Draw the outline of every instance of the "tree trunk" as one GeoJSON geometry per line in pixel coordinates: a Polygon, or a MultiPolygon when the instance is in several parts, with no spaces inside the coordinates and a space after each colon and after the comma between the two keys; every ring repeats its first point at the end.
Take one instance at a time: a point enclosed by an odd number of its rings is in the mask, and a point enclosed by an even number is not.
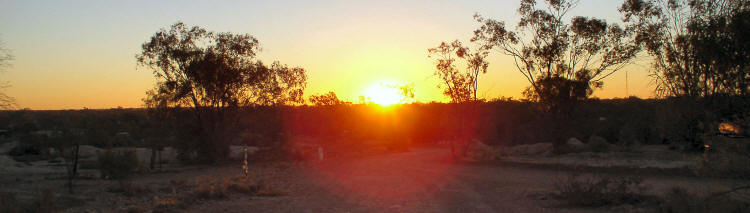
{"type": "MultiPolygon", "coordinates": [[[[151,151],[150,166],[150,170],[152,170],[152,172],[155,168],[156,152],[156,146],[152,144],[151,151]]],[[[152,142],[153,144],[153,141],[152,142]]]]}
{"type": "Polygon", "coordinates": [[[79,155],[79,151],[80,145],[76,143],[74,147],[73,154],[73,158],[72,167],[69,169],[68,184],[69,193],[73,194],[74,193],[73,188],[73,181],[76,175],[77,175],[77,171],[79,155]]]}

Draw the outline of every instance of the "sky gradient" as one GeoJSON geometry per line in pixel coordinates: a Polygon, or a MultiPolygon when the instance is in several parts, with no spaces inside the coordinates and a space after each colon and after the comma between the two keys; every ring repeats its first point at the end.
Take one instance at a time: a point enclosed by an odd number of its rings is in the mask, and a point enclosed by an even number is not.
{"type": "MultiPolygon", "coordinates": [[[[504,21],[511,27],[517,22],[518,0],[483,1],[267,1],[12,1],[1,0],[0,5],[0,40],[5,48],[10,49],[14,58],[12,65],[0,73],[0,81],[7,81],[11,86],[4,91],[10,96],[15,97],[20,108],[43,109],[65,109],[131,107],[140,107],[146,90],[152,88],[155,81],[151,71],[136,64],[135,56],[140,50],[140,45],[161,28],[166,28],[177,21],[219,32],[248,33],[259,39],[262,49],[258,57],[267,63],[277,60],[282,63],[305,68],[308,73],[308,88],[304,95],[315,95],[334,91],[342,100],[355,101],[371,86],[380,82],[390,82],[413,85],[416,100],[422,102],[447,101],[437,87],[433,60],[427,57],[427,49],[437,46],[441,41],[461,40],[467,42],[479,24],[472,19],[474,13],[504,21]]],[[[489,59],[490,66],[487,74],[480,76],[479,95],[489,99],[501,96],[518,98],[528,83],[514,67],[511,58],[493,53],[489,59]]],[[[602,98],[625,97],[632,94],[646,99],[653,94],[647,70],[649,64],[643,59],[637,59],[635,63],[605,80],[604,88],[595,91],[594,96],[602,98]],[[629,89],[625,91],[625,76],[627,70],[629,89]]],[[[621,1],[582,0],[571,15],[594,16],[612,22],[619,22],[621,15],[616,11],[621,1]]]]}

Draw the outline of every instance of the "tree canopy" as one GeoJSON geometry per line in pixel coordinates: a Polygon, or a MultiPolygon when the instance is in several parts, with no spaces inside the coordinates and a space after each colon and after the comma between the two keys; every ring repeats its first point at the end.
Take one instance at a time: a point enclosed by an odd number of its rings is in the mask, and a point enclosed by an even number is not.
{"type": "MultiPolygon", "coordinates": [[[[4,93],[5,89],[10,86],[5,82],[0,81],[0,110],[5,109],[10,109],[14,108],[15,104],[15,99],[4,93]]],[[[6,67],[10,66],[10,62],[13,58],[8,49],[6,49],[2,46],[0,46],[0,72],[4,71],[6,67]]],[[[1,41],[0,45],[2,45],[1,41]]]]}
{"type": "Polygon", "coordinates": [[[750,25],[750,2],[742,0],[626,0],[620,8],[629,31],[634,31],[637,43],[645,48],[653,60],[651,74],[656,84],[657,95],[666,96],[706,97],[719,94],[734,95],[750,95],[750,25]]]}
{"type": "Polygon", "coordinates": [[[207,155],[210,161],[225,157],[227,147],[237,130],[237,112],[240,107],[264,105],[299,104],[304,102],[303,93],[306,83],[306,71],[302,68],[292,67],[276,62],[266,65],[255,57],[260,48],[258,40],[249,34],[217,33],[196,26],[189,27],[179,21],[168,29],[161,29],[142,45],[142,51],[135,56],[139,64],[152,70],[157,81],[155,88],[147,93],[146,104],[154,106],[185,106],[194,112],[200,140],[196,151],[207,155]]]}
{"type": "Polygon", "coordinates": [[[527,97],[540,101],[553,108],[565,103],[586,98],[592,94],[594,88],[601,88],[604,79],[621,69],[639,52],[639,46],[634,43],[628,31],[618,26],[596,18],[577,16],[569,18],[569,11],[578,4],[573,0],[544,0],[545,5],[540,7],[535,0],[522,0],[518,12],[521,18],[515,30],[507,29],[505,22],[483,17],[477,14],[474,18],[483,25],[474,32],[473,42],[480,42],[485,49],[491,50],[513,57],[516,69],[531,83],[525,93],[527,97]]]}
{"type": "Polygon", "coordinates": [[[313,95],[309,97],[309,101],[314,105],[319,106],[323,106],[342,105],[349,104],[352,102],[347,102],[340,100],[334,92],[330,92],[326,94],[317,95],[313,95]]]}
{"type": "Polygon", "coordinates": [[[449,43],[443,42],[437,47],[428,49],[429,57],[436,57],[436,68],[435,75],[441,79],[441,83],[438,87],[443,89],[443,94],[451,98],[452,102],[457,103],[477,100],[478,80],[479,74],[487,73],[488,63],[486,59],[488,52],[481,50],[474,51],[457,40],[449,43]],[[465,61],[467,66],[465,72],[455,66],[458,59],[465,61]]]}

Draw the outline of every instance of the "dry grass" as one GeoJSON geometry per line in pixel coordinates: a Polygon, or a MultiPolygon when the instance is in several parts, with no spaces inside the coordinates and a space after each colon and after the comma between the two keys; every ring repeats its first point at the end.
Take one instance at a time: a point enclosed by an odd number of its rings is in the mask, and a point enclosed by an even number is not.
{"type": "Polygon", "coordinates": [[[187,205],[186,200],[184,197],[178,196],[170,196],[160,199],[158,199],[154,204],[153,211],[151,212],[158,213],[165,213],[180,212],[179,210],[183,208],[187,205]]]}
{"type": "Polygon", "coordinates": [[[692,194],[682,188],[673,188],[668,192],[660,206],[660,212],[669,213],[687,213],[722,212],[750,212],[750,203],[741,201],[725,195],[719,196],[709,196],[705,197],[692,194]]]}
{"type": "Polygon", "coordinates": [[[203,177],[205,178],[200,178],[196,179],[192,193],[195,198],[200,199],[206,200],[217,199],[223,199],[228,197],[228,190],[230,182],[226,181],[218,181],[212,178],[208,177],[203,177]]]}
{"type": "Polygon", "coordinates": [[[45,189],[40,192],[33,197],[30,201],[25,201],[18,199],[14,193],[6,192],[0,192],[0,212],[9,213],[23,212],[40,213],[46,213],[57,212],[61,209],[54,194],[51,190],[45,189]]]}
{"type": "Polygon", "coordinates": [[[710,136],[703,139],[709,143],[707,143],[705,152],[703,156],[696,165],[695,170],[699,175],[706,176],[711,176],[726,177],[744,179],[750,179],[750,168],[746,162],[750,162],[750,139],[746,138],[731,138],[723,136],[710,136]]]}
{"type": "Polygon", "coordinates": [[[160,188],[159,191],[168,193],[171,195],[156,200],[153,206],[153,212],[178,212],[193,203],[205,200],[214,200],[227,199],[235,195],[235,193],[253,196],[280,196],[285,194],[281,190],[271,187],[260,180],[253,178],[246,177],[242,175],[223,178],[203,177],[199,177],[191,181],[183,180],[173,180],[166,186],[160,188]]]}
{"type": "Polygon", "coordinates": [[[108,192],[117,193],[121,193],[126,196],[131,197],[140,196],[144,196],[145,194],[152,193],[152,190],[146,186],[134,184],[134,183],[127,181],[120,181],[118,185],[114,187],[112,187],[107,190],[108,192]]]}
{"type": "Polygon", "coordinates": [[[641,185],[642,179],[637,177],[617,177],[594,175],[583,175],[574,173],[556,180],[554,185],[557,191],[556,197],[571,206],[583,206],[590,207],[610,205],[631,204],[640,203],[651,199],[642,195],[642,187],[641,185]]]}

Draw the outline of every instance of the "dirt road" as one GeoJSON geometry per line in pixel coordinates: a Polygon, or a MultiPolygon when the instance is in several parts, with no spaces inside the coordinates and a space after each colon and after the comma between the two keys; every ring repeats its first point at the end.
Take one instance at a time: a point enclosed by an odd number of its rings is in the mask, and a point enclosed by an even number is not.
{"type": "MultiPolygon", "coordinates": [[[[328,159],[321,162],[281,163],[256,163],[251,165],[250,172],[253,177],[282,192],[282,196],[252,196],[240,193],[231,193],[229,197],[215,200],[201,200],[189,203],[185,209],[174,209],[179,212],[456,212],[460,213],[479,212],[632,212],[647,209],[649,206],[611,206],[595,208],[569,208],[547,195],[554,190],[554,183],[569,172],[570,168],[510,166],[496,163],[488,164],[457,162],[451,161],[449,149],[431,148],[415,148],[408,152],[371,154],[367,156],[344,159],[328,159]]],[[[223,166],[175,167],[162,172],[139,174],[131,179],[132,184],[153,190],[134,196],[128,196],[109,190],[118,186],[117,181],[96,179],[97,170],[83,170],[87,177],[76,181],[76,195],[67,195],[64,186],[65,180],[60,172],[25,174],[15,172],[5,173],[0,177],[0,187],[26,197],[45,188],[51,188],[64,197],[74,197],[78,204],[66,208],[65,212],[125,212],[134,208],[151,208],[157,201],[171,195],[169,187],[173,181],[196,181],[207,176],[219,180],[241,174],[239,164],[223,166]]],[[[642,175],[646,192],[658,196],[674,186],[683,186],[698,192],[706,192],[726,189],[739,184],[734,180],[701,178],[648,173],[642,175]]],[[[632,175],[638,171],[605,171],[600,175],[632,175]]]]}
{"type": "MultiPolygon", "coordinates": [[[[577,212],[630,211],[639,210],[638,207],[605,207],[590,209],[562,207],[559,202],[543,195],[554,190],[553,183],[566,172],[547,169],[529,169],[512,167],[456,163],[451,160],[449,150],[443,149],[418,149],[410,152],[385,154],[346,160],[334,160],[306,164],[287,175],[289,185],[285,186],[286,196],[276,197],[233,198],[229,200],[205,203],[189,209],[194,212],[212,211],[243,212],[249,211],[268,212],[462,212],[577,212]]],[[[653,176],[646,178],[646,188],[656,189],[655,193],[675,185],[691,186],[704,185],[725,185],[729,187],[730,183],[720,180],[707,181],[694,178],[681,178],[653,176]]]]}

